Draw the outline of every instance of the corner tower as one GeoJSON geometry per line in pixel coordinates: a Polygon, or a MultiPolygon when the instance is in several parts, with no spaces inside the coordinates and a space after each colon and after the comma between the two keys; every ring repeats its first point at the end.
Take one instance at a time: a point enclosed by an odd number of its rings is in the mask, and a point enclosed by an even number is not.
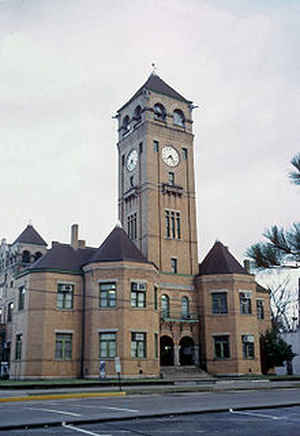
{"type": "Polygon", "coordinates": [[[158,75],[152,73],[146,82],[118,112],[119,188],[119,218],[130,237],[148,260],[154,262],[160,271],[174,273],[193,275],[198,273],[195,194],[193,141],[192,124],[192,102],[186,99],[162,80],[158,75]]]}

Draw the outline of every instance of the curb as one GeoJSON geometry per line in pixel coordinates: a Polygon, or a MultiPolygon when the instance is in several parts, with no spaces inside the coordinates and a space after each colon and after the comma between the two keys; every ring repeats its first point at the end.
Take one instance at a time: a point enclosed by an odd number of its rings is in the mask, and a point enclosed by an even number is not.
{"type": "Polygon", "coordinates": [[[123,392],[109,392],[103,393],[105,392],[97,393],[96,392],[90,393],[72,393],[68,394],[40,395],[30,395],[21,397],[14,397],[0,398],[0,403],[13,402],[31,401],[42,400],[65,399],[78,398],[101,397],[116,397],[125,396],[127,392],[121,391],[123,392]]]}
{"type": "Polygon", "coordinates": [[[192,411],[187,411],[179,412],[159,413],[144,415],[125,417],[103,418],[94,418],[82,420],[55,421],[49,422],[26,424],[18,424],[12,425],[0,426],[0,432],[2,431],[24,429],[42,428],[45,427],[58,427],[64,424],[79,425],[85,425],[92,424],[109,422],[113,421],[116,422],[134,420],[141,419],[158,418],[162,418],[168,416],[179,416],[201,414],[206,414],[231,412],[249,410],[256,410],[271,409],[287,407],[293,407],[300,406],[300,402],[292,402],[292,403],[256,406],[245,406],[234,408],[220,408],[204,410],[192,411]]]}

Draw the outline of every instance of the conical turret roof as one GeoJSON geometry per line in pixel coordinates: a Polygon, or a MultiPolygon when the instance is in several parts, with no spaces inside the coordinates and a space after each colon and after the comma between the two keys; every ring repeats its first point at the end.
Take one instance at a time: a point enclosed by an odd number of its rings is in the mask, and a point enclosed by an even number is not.
{"type": "Polygon", "coordinates": [[[13,244],[18,243],[31,244],[43,246],[47,246],[46,242],[35,229],[32,225],[28,225],[25,229],[18,237],[14,242],[13,244]]]}
{"type": "Polygon", "coordinates": [[[214,245],[209,252],[203,261],[199,266],[199,271],[200,275],[211,274],[249,274],[240,264],[229,251],[220,241],[216,241],[214,245]]]}
{"type": "Polygon", "coordinates": [[[89,259],[88,263],[97,262],[115,262],[126,261],[141,262],[145,263],[147,260],[140,251],[135,245],[129,238],[126,233],[121,227],[117,225],[108,236],[97,250],[93,256],[89,259]]]}

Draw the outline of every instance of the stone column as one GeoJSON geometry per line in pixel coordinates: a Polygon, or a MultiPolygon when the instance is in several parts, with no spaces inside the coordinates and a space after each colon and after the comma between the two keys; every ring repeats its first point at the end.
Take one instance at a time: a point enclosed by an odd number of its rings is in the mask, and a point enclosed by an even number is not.
{"type": "Polygon", "coordinates": [[[174,366],[180,366],[180,362],[179,357],[180,346],[178,345],[174,345],[174,366]]]}
{"type": "Polygon", "coordinates": [[[201,365],[200,364],[199,347],[200,349],[199,345],[194,345],[194,364],[197,366],[201,365]]]}

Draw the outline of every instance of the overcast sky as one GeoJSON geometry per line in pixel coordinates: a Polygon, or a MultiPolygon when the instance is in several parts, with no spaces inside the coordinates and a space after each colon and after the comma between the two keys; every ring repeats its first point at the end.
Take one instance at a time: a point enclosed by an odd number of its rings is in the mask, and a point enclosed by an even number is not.
{"type": "Polygon", "coordinates": [[[70,224],[79,223],[80,237],[93,247],[100,244],[117,221],[117,174],[116,121],[111,117],[149,77],[152,61],[157,64],[160,77],[199,107],[194,113],[196,179],[197,183],[199,258],[203,257],[216,239],[221,240],[241,261],[248,246],[259,240],[264,229],[275,223],[287,227],[299,218],[299,190],[288,181],[291,157],[299,151],[300,127],[300,1],[285,0],[0,0],[0,149],[1,157],[0,188],[1,192],[0,235],[12,242],[30,221],[49,243],[53,240],[68,242],[70,224]]]}

